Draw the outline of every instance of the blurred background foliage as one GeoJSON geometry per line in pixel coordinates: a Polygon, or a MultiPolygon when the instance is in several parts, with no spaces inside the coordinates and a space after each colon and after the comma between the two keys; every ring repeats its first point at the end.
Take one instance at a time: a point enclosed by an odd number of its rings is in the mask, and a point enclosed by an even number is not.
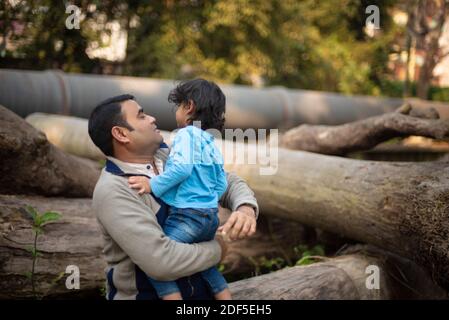
{"type": "MultiPolygon", "coordinates": [[[[199,76],[225,83],[246,84],[256,86],[282,85],[288,87],[331,91],[352,94],[403,96],[402,83],[395,80],[388,68],[389,54],[403,50],[405,42],[406,27],[393,23],[391,10],[408,5],[407,1],[395,0],[362,1],[352,0],[300,0],[219,0],[109,1],[72,1],[80,8],[83,15],[79,30],[70,30],[65,27],[66,14],[65,7],[69,2],[58,0],[26,1],[16,1],[14,6],[8,5],[8,1],[2,1],[0,32],[16,42],[14,50],[2,49],[0,67],[31,69],[41,69],[57,68],[68,72],[103,73],[175,79],[181,79],[199,76]],[[108,22],[118,22],[121,29],[126,31],[126,56],[120,61],[114,63],[112,70],[107,71],[101,59],[91,57],[87,54],[89,46],[101,47],[107,45],[103,40],[103,34],[110,32],[108,22]],[[371,4],[376,4],[380,10],[381,31],[374,37],[368,36],[364,29],[367,15],[364,10],[371,4]],[[21,21],[24,29],[18,36],[8,30],[12,21],[21,21]]],[[[429,98],[448,100],[448,90],[429,88],[429,98]]]]}

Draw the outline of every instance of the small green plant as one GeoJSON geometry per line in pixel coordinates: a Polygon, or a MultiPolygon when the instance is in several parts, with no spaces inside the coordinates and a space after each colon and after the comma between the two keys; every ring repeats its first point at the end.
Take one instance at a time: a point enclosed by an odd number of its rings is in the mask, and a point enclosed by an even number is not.
{"type": "Polygon", "coordinates": [[[247,259],[253,264],[255,269],[254,272],[253,276],[256,276],[262,274],[268,273],[281,269],[289,264],[282,258],[281,257],[269,258],[265,257],[267,256],[261,256],[263,257],[258,257],[257,259],[253,257],[248,257],[247,259]]]}
{"type": "MultiPolygon", "coordinates": [[[[26,211],[30,216],[32,220],[32,229],[34,233],[34,237],[33,246],[28,247],[27,250],[31,253],[32,257],[32,266],[31,271],[25,274],[31,283],[32,289],[32,293],[35,299],[39,299],[40,297],[36,291],[35,280],[35,268],[38,257],[43,255],[39,251],[37,247],[37,241],[39,236],[45,232],[43,228],[47,223],[58,220],[61,216],[59,213],[51,211],[40,213],[34,208],[31,206],[27,206],[26,211]]],[[[57,277],[54,282],[58,281],[62,276],[63,274],[57,277]]]]}
{"type": "Polygon", "coordinates": [[[278,270],[284,267],[286,263],[284,259],[280,257],[279,257],[268,259],[264,256],[262,256],[260,260],[260,265],[265,268],[271,271],[278,270]]]}
{"type": "Polygon", "coordinates": [[[319,256],[323,256],[326,254],[322,245],[316,245],[313,247],[309,249],[307,245],[299,245],[294,248],[295,253],[301,258],[296,262],[295,266],[296,265],[308,265],[314,263],[315,257],[319,256]]]}
{"type": "Polygon", "coordinates": [[[324,247],[321,245],[316,245],[311,248],[307,245],[298,245],[293,248],[295,258],[293,261],[284,259],[285,258],[279,257],[267,258],[266,256],[258,257],[259,258],[251,257],[246,257],[251,263],[254,267],[254,271],[251,276],[255,276],[279,270],[286,267],[298,266],[307,265],[314,263],[318,260],[326,260],[324,247]]]}

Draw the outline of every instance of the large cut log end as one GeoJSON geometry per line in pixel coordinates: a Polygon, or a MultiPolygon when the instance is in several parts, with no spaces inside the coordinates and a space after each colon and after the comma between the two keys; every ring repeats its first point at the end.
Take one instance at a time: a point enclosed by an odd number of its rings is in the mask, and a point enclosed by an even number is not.
{"type": "Polygon", "coordinates": [[[90,197],[100,174],[100,164],[65,153],[50,143],[46,138],[45,134],[35,129],[23,119],[4,107],[0,105],[0,155],[2,162],[0,169],[0,194],[36,194],[49,196],[90,197]]]}

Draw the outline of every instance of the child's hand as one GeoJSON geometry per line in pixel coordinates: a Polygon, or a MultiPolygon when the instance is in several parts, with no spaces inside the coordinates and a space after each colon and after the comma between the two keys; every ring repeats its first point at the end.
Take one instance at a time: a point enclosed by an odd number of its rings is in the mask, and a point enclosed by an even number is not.
{"type": "Polygon", "coordinates": [[[150,193],[151,191],[151,187],[148,178],[143,176],[133,176],[128,179],[129,186],[131,187],[131,188],[139,190],[137,194],[141,195],[144,193],[150,193]]]}

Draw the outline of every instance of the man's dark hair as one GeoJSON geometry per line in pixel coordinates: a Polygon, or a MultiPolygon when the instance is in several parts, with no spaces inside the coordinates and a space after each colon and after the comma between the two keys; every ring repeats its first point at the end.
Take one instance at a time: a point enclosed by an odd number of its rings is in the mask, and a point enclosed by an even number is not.
{"type": "Polygon", "coordinates": [[[95,107],[90,116],[88,123],[88,131],[91,138],[95,145],[107,156],[113,156],[113,149],[111,129],[115,126],[119,126],[124,127],[132,131],[134,128],[127,123],[122,114],[121,103],[128,100],[135,100],[134,96],[127,94],[116,96],[106,99],[95,107]]]}
{"type": "Polygon", "coordinates": [[[176,88],[171,91],[168,97],[168,101],[175,104],[179,107],[183,103],[188,103],[191,99],[195,106],[195,110],[194,114],[191,118],[192,121],[201,121],[201,128],[205,130],[213,128],[222,131],[224,126],[225,120],[224,114],[225,112],[226,99],[221,89],[213,82],[202,79],[195,79],[180,83],[176,88]]]}

